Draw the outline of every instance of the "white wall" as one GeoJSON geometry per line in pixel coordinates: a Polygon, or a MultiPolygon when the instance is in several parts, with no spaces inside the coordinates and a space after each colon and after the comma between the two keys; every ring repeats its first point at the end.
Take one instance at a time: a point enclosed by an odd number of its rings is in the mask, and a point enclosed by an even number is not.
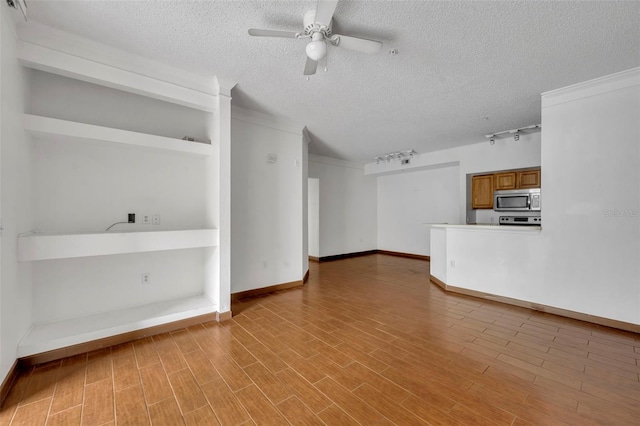
{"type": "Polygon", "coordinates": [[[90,257],[34,262],[33,269],[33,323],[42,323],[75,318],[163,301],[202,294],[204,277],[203,258],[203,249],[189,249],[118,255],[90,257]],[[141,273],[150,273],[150,283],[142,286],[141,273]]]}
{"type": "Polygon", "coordinates": [[[0,89],[1,93],[0,132],[0,202],[2,231],[0,253],[0,381],[3,380],[16,359],[16,351],[19,341],[25,334],[31,323],[31,264],[17,264],[16,257],[17,235],[30,230],[32,226],[31,201],[29,188],[31,179],[31,147],[22,130],[22,117],[26,87],[24,70],[17,64],[15,48],[16,38],[11,20],[8,15],[9,8],[3,5],[0,20],[1,46],[0,89]]]}
{"type": "MultiPolygon", "coordinates": [[[[370,163],[365,166],[365,174],[378,177],[378,249],[425,255],[430,255],[429,228],[421,223],[445,223],[462,224],[467,223],[467,175],[492,171],[540,166],[541,152],[540,132],[523,134],[517,143],[512,138],[498,139],[494,145],[485,142],[451,149],[416,155],[409,165],[402,166],[397,162],[370,163]]],[[[480,211],[474,220],[489,222],[494,211],[480,211]]]]}
{"type": "Polygon", "coordinates": [[[320,213],[319,204],[319,179],[315,178],[308,178],[308,255],[316,258],[320,256],[320,238],[319,217],[320,213]]]}
{"type": "MultiPolygon", "coordinates": [[[[96,143],[89,143],[66,140],[62,143],[47,137],[36,137],[34,144],[35,169],[34,194],[37,228],[44,232],[102,231],[112,223],[126,219],[129,212],[137,213],[137,224],[118,225],[114,230],[155,230],[203,228],[205,220],[205,160],[173,153],[96,143]],[[160,214],[161,222],[159,226],[141,224],[141,214],[160,214]]],[[[27,108],[33,114],[171,137],[181,137],[187,134],[204,137],[210,115],[200,111],[92,84],[39,71],[30,71],[31,98],[27,108]]]]}
{"type": "Polygon", "coordinates": [[[542,185],[545,189],[544,196],[543,260],[544,272],[539,297],[571,309],[640,324],[640,125],[640,68],[627,73],[623,73],[543,95],[542,185]]]}
{"type": "Polygon", "coordinates": [[[260,288],[301,280],[306,272],[302,258],[305,251],[303,232],[303,201],[305,204],[303,185],[308,185],[302,162],[304,158],[303,148],[302,126],[295,126],[255,112],[232,107],[231,134],[232,141],[231,166],[231,293],[260,288]],[[268,154],[277,155],[276,163],[268,163],[268,154]]]}
{"type": "Polygon", "coordinates": [[[377,198],[378,224],[378,249],[392,251],[422,255],[430,255],[430,226],[425,225],[431,223],[457,223],[459,215],[458,192],[460,175],[458,165],[433,169],[418,171],[411,173],[402,173],[378,177],[378,194],[377,198]]]}
{"type": "Polygon", "coordinates": [[[320,236],[319,247],[319,257],[359,252],[377,249],[377,208],[376,201],[377,187],[375,177],[365,176],[361,164],[314,155],[309,155],[309,177],[319,179],[319,190],[320,194],[319,209],[319,232],[320,236]]]}

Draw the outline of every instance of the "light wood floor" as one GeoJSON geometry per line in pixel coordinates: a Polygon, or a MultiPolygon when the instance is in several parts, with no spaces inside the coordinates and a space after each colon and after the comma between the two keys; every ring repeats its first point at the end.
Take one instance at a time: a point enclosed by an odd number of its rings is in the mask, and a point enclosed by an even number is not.
{"type": "Polygon", "coordinates": [[[224,323],[209,323],[38,366],[21,376],[0,411],[0,425],[60,424],[64,425],[143,424],[174,425],[178,424],[229,425],[244,424],[411,425],[418,424],[449,425],[587,425],[591,424],[640,425],[640,335],[463,296],[448,294],[428,281],[428,262],[381,255],[311,265],[311,281],[302,287],[234,304],[234,319],[224,323]]]}

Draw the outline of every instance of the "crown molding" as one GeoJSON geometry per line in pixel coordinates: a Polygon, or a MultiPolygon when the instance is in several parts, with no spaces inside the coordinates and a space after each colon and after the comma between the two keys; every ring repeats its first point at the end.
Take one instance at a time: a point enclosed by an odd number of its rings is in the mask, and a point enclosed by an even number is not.
{"type": "Polygon", "coordinates": [[[152,98],[205,111],[212,112],[216,110],[218,102],[218,97],[213,95],[174,84],[138,73],[126,70],[27,42],[23,41],[17,41],[17,58],[23,66],[63,76],[152,98]]]}
{"type": "Polygon", "coordinates": [[[262,126],[271,128],[285,132],[303,136],[304,125],[276,116],[253,110],[247,109],[232,105],[231,112],[231,119],[236,120],[243,121],[262,126]]]}
{"type": "Polygon", "coordinates": [[[153,60],[53,28],[34,22],[28,22],[18,26],[18,36],[20,40],[28,43],[57,51],[121,70],[141,75],[178,86],[215,96],[219,94],[230,96],[230,90],[237,83],[221,79],[213,75],[203,75],[153,60]]]}
{"type": "Polygon", "coordinates": [[[346,160],[338,159],[310,153],[308,157],[308,161],[311,162],[329,165],[356,169],[364,171],[365,164],[362,162],[358,162],[346,160]]]}
{"type": "Polygon", "coordinates": [[[238,83],[226,79],[219,76],[214,76],[214,84],[216,92],[219,96],[223,96],[231,98],[231,91],[238,83]]]}
{"type": "Polygon", "coordinates": [[[608,75],[565,87],[549,91],[542,93],[542,108],[548,107],[610,92],[640,85],[640,67],[636,67],[631,69],[608,75]]]}

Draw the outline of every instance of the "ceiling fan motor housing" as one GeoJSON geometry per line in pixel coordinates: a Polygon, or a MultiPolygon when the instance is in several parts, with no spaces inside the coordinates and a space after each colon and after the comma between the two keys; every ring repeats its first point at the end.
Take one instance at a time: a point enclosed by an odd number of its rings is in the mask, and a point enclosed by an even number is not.
{"type": "Polygon", "coordinates": [[[329,23],[327,27],[322,26],[322,27],[317,26],[315,22],[315,9],[309,11],[305,13],[303,20],[304,30],[304,34],[310,36],[317,32],[322,32],[326,38],[331,36],[332,32],[332,28],[333,18],[329,23]]]}

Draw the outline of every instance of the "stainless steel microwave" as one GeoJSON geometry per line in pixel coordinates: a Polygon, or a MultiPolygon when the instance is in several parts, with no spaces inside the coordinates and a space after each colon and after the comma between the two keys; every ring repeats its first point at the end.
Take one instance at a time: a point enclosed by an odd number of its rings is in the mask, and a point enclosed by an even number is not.
{"type": "Polygon", "coordinates": [[[494,192],[494,211],[541,211],[541,197],[540,188],[535,188],[531,189],[502,190],[494,192]]]}

